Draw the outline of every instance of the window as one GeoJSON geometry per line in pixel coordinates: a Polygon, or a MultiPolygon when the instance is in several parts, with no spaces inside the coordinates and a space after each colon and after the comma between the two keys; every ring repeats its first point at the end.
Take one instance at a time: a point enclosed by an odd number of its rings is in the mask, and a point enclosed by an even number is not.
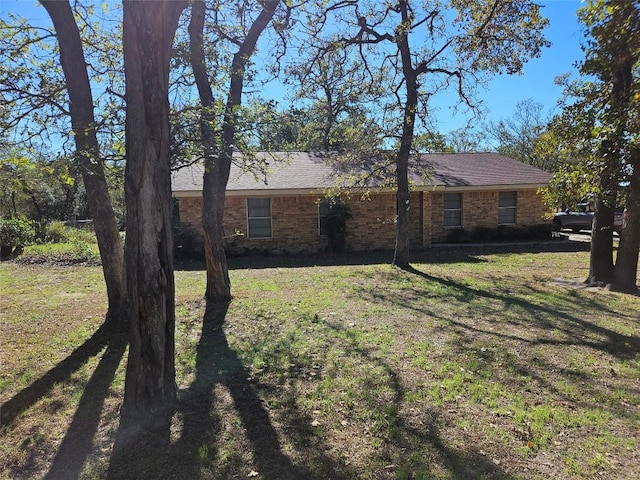
{"type": "Polygon", "coordinates": [[[517,192],[500,192],[499,195],[498,218],[498,222],[500,225],[505,224],[515,224],[516,220],[517,192]]]}
{"type": "Polygon", "coordinates": [[[444,193],[444,214],[443,223],[444,227],[462,227],[462,193],[444,193]]]}
{"type": "Polygon", "coordinates": [[[271,213],[270,198],[248,198],[247,203],[248,231],[248,238],[259,239],[272,238],[271,213]]]}

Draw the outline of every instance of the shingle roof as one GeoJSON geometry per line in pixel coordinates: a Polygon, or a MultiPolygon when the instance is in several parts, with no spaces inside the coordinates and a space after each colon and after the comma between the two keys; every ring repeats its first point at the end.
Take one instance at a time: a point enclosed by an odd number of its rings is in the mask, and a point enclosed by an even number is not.
{"type": "Polygon", "coordinates": [[[431,184],[447,186],[480,186],[503,185],[537,184],[546,185],[550,179],[550,174],[539,169],[496,153],[449,153],[445,154],[429,154],[421,156],[423,160],[433,164],[434,175],[431,184]]]}
{"type": "MultiPolygon", "coordinates": [[[[431,188],[435,187],[454,188],[459,187],[522,186],[535,187],[547,185],[551,174],[496,153],[423,154],[418,162],[422,175],[413,170],[412,181],[416,187],[431,188]]],[[[321,190],[334,187],[339,174],[326,154],[310,152],[296,152],[276,153],[259,153],[255,155],[268,163],[266,179],[245,171],[236,165],[232,165],[227,192],[239,192],[321,190]]],[[[172,189],[174,193],[183,192],[198,192],[202,190],[202,182],[203,166],[198,164],[175,171],[172,176],[172,189]]]]}

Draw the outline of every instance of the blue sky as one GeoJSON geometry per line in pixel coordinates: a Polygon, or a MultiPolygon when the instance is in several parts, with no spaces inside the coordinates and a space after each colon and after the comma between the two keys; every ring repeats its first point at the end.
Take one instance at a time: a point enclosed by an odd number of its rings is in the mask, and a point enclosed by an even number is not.
{"type": "MultiPolygon", "coordinates": [[[[575,72],[575,64],[584,57],[579,45],[583,35],[581,25],[578,24],[576,12],[583,2],[574,0],[542,0],[543,13],[549,20],[550,24],[545,33],[546,38],[551,42],[552,46],[544,50],[539,58],[530,61],[524,66],[524,75],[514,76],[505,75],[494,78],[485,92],[480,92],[479,97],[483,99],[488,109],[488,118],[495,121],[513,115],[517,102],[523,100],[532,99],[545,105],[545,113],[553,113],[557,102],[562,93],[562,89],[554,84],[555,77],[566,72],[575,72]]],[[[451,129],[445,125],[462,126],[465,122],[459,118],[446,119],[444,114],[439,124],[443,133],[451,129]]]]}
{"type": "MultiPolygon", "coordinates": [[[[541,0],[537,3],[543,5],[542,14],[549,19],[549,25],[545,32],[545,36],[551,43],[550,47],[543,49],[541,56],[526,63],[523,75],[506,75],[496,76],[485,88],[478,91],[477,98],[483,102],[483,117],[479,119],[471,119],[463,112],[454,108],[457,100],[457,93],[450,92],[432,97],[430,107],[435,113],[435,128],[442,134],[477,122],[498,120],[512,116],[519,101],[530,99],[543,104],[545,117],[558,112],[557,103],[562,94],[562,88],[554,84],[554,80],[557,76],[566,73],[576,73],[575,64],[584,57],[580,47],[582,29],[577,20],[576,12],[584,2],[580,0],[541,0]]],[[[280,101],[283,94],[280,85],[266,86],[262,96],[280,101]]]]}
{"type": "MultiPolygon", "coordinates": [[[[483,100],[487,114],[485,120],[496,121],[513,115],[517,103],[522,100],[531,99],[544,105],[546,115],[553,113],[558,99],[562,94],[561,88],[554,84],[554,78],[563,73],[576,71],[573,65],[583,57],[579,46],[582,35],[580,26],[577,22],[576,11],[581,5],[581,0],[542,0],[543,14],[549,18],[550,25],[545,33],[552,46],[544,50],[539,58],[529,61],[525,66],[523,75],[515,76],[506,75],[495,77],[486,88],[478,92],[478,98],[483,100]]],[[[451,108],[452,96],[446,95],[436,99],[439,103],[432,105],[437,111],[437,128],[443,133],[466,125],[467,119],[463,113],[456,114],[451,108]]],[[[48,18],[42,7],[35,7],[37,0],[0,0],[0,16],[4,17],[10,12],[16,13],[37,21],[48,18]]],[[[283,95],[282,86],[268,86],[262,94],[266,99],[271,97],[280,100],[283,95]]]]}

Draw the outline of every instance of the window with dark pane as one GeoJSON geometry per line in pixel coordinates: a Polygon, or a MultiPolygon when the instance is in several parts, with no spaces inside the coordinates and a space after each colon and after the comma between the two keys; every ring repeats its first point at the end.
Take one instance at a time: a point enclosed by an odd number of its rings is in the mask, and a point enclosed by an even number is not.
{"type": "Polygon", "coordinates": [[[248,198],[247,203],[248,231],[248,237],[253,239],[268,238],[272,238],[271,211],[271,205],[270,198],[248,198]]]}
{"type": "Polygon", "coordinates": [[[500,225],[511,224],[516,224],[517,192],[513,191],[514,192],[499,192],[498,222],[500,225]]]}
{"type": "Polygon", "coordinates": [[[444,227],[462,227],[462,193],[444,193],[444,212],[443,223],[444,227]]]}

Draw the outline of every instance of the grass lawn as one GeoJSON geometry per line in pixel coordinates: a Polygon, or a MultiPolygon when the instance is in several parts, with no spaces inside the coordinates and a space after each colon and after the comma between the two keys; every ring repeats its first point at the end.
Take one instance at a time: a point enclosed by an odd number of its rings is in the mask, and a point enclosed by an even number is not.
{"type": "Polygon", "coordinates": [[[98,329],[105,313],[106,301],[100,267],[0,264],[0,306],[2,437],[0,444],[0,478],[263,479],[507,479],[640,478],[640,298],[580,286],[588,271],[588,251],[498,252],[487,249],[446,250],[440,248],[414,256],[414,272],[403,271],[385,264],[390,255],[319,258],[303,261],[294,258],[244,259],[232,262],[233,301],[227,308],[204,310],[205,272],[193,266],[176,271],[177,334],[176,363],[180,399],[170,428],[129,440],[117,435],[126,360],[126,339],[98,329]]]}

